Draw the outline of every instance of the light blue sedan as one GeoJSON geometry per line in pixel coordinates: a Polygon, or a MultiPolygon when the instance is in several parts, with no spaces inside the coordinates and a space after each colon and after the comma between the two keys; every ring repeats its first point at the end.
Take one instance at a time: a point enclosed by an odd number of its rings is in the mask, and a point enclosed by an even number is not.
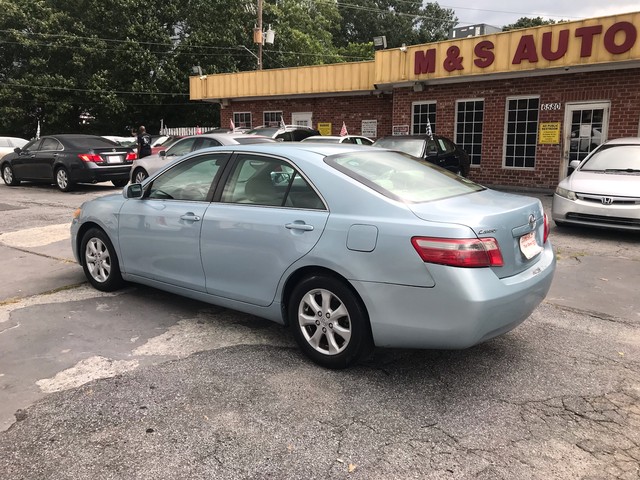
{"type": "Polygon", "coordinates": [[[71,226],[73,251],[92,286],[109,292],[122,286],[124,281],[136,282],[290,325],[303,352],[320,365],[331,368],[345,368],[367,354],[374,346],[452,349],[466,348],[506,332],[525,320],[546,296],[556,267],[546,216],[538,199],[493,191],[428,163],[398,152],[349,144],[276,143],[209,148],[193,152],[139,184],[128,185],[122,193],[88,201],[76,213],[71,226]]]}

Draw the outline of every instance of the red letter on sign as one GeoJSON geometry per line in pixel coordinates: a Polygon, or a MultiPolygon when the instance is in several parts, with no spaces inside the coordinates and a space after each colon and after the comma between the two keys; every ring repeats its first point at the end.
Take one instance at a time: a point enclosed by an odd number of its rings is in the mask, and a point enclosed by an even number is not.
{"type": "Polygon", "coordinates": [[[425,52],[421,51],[416,51],[414,59],[414,74],[418,75],[426,73],[434,73],[436,64],[435,63],[436,49],[430,49],[425,52]]]}
{"type": "Polygon", "coordinates": [[[474,52],[477,58],[473,61],[475,65],[480,68],[485,68],[491,65],[495,61],[495,56],[493,52],[494,46],[493,42],[487,40],[479,42],[475,47],[474,52]]]}
{"type": "Polygon", "coordinates": [[[536,63],[538,59],[533,35],[523,35],[520,41],[513,58],[512,64],[520,64],[523,60],[527,60],[531,63],[536,63]]]}
{"type": "Polygon", "coordinates": [[[634,45],[637,38],[637,31],[634,25],[629,22],[618,22],[610,27],[605,34],[604,41],[604,46],[609,53],[618,54],[624,53],[630,50],[634,45]],[[621,45],[617,45],[615,42],[615,38],[618,32],[624,32],[625,38],[621,45]]]}
{"type": "Polygon", "coordinates": [[[575,34],[576,37],[582,37],[581,53],[581,57],[590,57],[592,53],[593,36],[601,33],[603,28],[602,25],[595,25],[597,26],[583,27],[576,29],[575,34]]]}
{"type": "Polygon", "coordinates": [[[547,32],[543,34],[542,45],[542,49],[541,51],[543,58],[550,61],[557,60],[563,57],[566,53],[568,49],[569,30],[563,30],[559,32],[558,49],[553,53],[551,45],[552,41],[552,32],[547,32]]]}

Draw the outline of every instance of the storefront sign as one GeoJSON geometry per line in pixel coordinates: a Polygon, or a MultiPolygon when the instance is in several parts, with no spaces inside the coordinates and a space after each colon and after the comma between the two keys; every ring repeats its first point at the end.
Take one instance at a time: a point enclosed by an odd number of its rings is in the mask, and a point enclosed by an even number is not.
{"type": "Polygon", "coordinates": [[[560,143],[560,122],[541,122],[539,128],[539,136],[538,143],[542,145],[556,145],[560,143]]]}
{"type": "Polygon", "coordinates": [[[361,127],[361,135],[373,138],[377,137],[377,120],[362,120],[361,127]]]}
{"type": "Polygon", "coordinates": [[[332,135],[332,123],[326,122],[321,122],[317,124],[317,128],[321,135],[332,135]]]}
{"type": "Polygon", "coordinates": [[[394,125],[392,131],[394,136],[409,135],[409,125],[394,125]]]}
{"type": "MultiPolygon", "coordinates": [[[[531,29],[489,35],[477,38],[469,38],[423,46],[410,47],[409,52],[413,62],[413,69],[406,72],[418,79],[425,75],[434,78],[441,78],[453,75],[487,73],[509,71],[515,67],[519,69],[544,68],[628,60],[638,57],[638,34],[637,17],[630,13],[626,18],[610,17],[595,23],[583,21],[545,27],[546,31],[539,29],[533,33],[531,29]]],[[[394,60],[398,54],[389,49],[388,60],[394,60]]],[[[381,83],[385,79],[377,77],[376,82],[381,83]]]]}

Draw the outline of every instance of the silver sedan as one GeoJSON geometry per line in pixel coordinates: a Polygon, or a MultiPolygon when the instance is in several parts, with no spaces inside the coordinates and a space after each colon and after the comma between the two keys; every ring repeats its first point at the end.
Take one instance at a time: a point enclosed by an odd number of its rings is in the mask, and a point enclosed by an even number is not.
{"type": "Polygon", "coordinates": [[[150,155],[134,161],[131,171],[131,183],[140,183],[160,169],[171,163],[178,158],[188,153],[205,148],[217,146],[222,146],[274,142],[276,140],[260,135],[248,135],[236,133],[214,133],[210,134],[202,134],[185,137],[179,140],[166,150],[162,150],[158,154],[150,155]]]}
{"type": "Polygon", "coordinates": [[[630,230],[640,230],[640,138],[618,138],[607,142],[598,147],[581,162],[575,160],[569,165],[576,169],[572,174],[560,182],[553,197],[552,218],[558,226],[569,224],[630,230]]]}

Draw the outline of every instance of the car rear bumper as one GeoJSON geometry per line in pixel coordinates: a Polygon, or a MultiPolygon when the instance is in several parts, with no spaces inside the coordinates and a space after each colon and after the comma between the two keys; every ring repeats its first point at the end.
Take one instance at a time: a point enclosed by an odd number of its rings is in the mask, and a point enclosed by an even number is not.
{"type": "Polygon", "coordinates": [[[603,227],[636,231],[640,230],[640,205],[636,204],[618,205],[608,205],[592,201],[578,200],[571,200],[554,193],[552,209],[552,216],[553,220],[559,223],[563,223],[595,227],[603,227]]]}
{"type": "Polygon", "coordinates": [[[131,169],[131,164],[112,166],[100,166],[88,164],[87,163],[86,168],[73,169],[70,173],[70,178],[72,182],[87,183],[92,183],[110,181],[119,181],[124,180],[129,181],[131,169]]]}
{"type": "Polygon", "coordinates": [[[436,280],[436,285],[431,288],[368,282],[352,282],[368,309],[375,345],[383,347],[452,349],[467,348],[511,330],[526,319],[542,301],[550,288],[554,273],[556,260],[551,246],[548,242],[535,265],[515,276],[499,279],[489,268],[469,269],[429,265],[429,269],[436,280]]]}

